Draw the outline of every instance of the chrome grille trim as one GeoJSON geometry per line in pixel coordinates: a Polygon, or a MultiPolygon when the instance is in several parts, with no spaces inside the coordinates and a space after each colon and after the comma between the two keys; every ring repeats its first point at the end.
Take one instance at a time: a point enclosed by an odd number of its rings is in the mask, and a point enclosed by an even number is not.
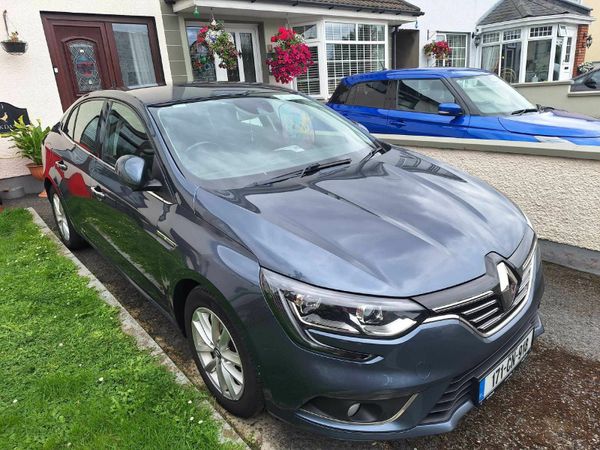
{"type": "Polygon", "coordinates": [[[500,309],[500,305],[499,300],[491,290],[477,296],[441,307],[432,309],[436,312],[444,312],[443,314],[432,316],[425,320],[424,323],[428,323],[442,320],[455,319],[467,324],[483,337],[487,337],[492,335],[501,329],[520,312],[529,303],[536,259],[536,255],[537,243],[533,247],[523,266],[521,281],[511,309],[494,316],[500,309]],[[475,305],[466,311],[460,311],[461,308],[486,299],[493,296],[493,298],[479,305],[475,305]],[[482,315],[472,318],[473,313],[489,310],[482,315]],[[482,324],[480,322],[488,318],[490,319],[482,324]]]}

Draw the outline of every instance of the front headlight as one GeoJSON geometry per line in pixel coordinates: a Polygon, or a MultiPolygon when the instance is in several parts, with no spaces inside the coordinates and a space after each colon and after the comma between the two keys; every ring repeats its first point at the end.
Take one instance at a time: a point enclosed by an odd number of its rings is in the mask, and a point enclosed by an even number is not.
{"type": "Polygon", "coordinates": [[[276,310],[283,311],[298,332],[304,333],[307,329],[320,329],[341,334],[369,337],[386,338],[396,337],[415,327],[425,314],[424,308],[411,300],[383,298],[344,293],[316,287],[261,269],[261,285],[266,297],[276,310]]]}

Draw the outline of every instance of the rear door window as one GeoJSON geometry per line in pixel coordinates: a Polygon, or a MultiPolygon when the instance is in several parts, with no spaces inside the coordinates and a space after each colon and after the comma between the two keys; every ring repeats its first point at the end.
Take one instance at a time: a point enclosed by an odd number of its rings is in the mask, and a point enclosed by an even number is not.
{"type": "Polygon", "coordinates": [[[397,81],[397,92],[396,109],[410,111],[425,113],[438,113],[438,108],[440,103],[457,103],[456,99],[445,84],[439,79],[406,79],[397,81]]]}
{"type": "Polygon", "coordinates": [[[65,119],[66,121],[63,126],[63,132],[68,136],[72,138],[74,133],[75,122],[77,115],[78,111],[78,107],[74,107],[70,114],[67,119],[66,117],[65,119]]]}
{"type": "Polygon", "coordinates": [[[376,108],[385,108],[389,84],[389,80],[378,80],[368,82],[358,83],[352,87],[347,104],[376,108]]]}
{"type": "Polygon", "coordinates": [[[79,144],[83,148],[93,154],[98,156],[100,153],[100,146],[98,136],[101,120],[101,115],[104,104],[104,100],[90,100],[79,105],[72,136],[73,140],[79,144]]]}

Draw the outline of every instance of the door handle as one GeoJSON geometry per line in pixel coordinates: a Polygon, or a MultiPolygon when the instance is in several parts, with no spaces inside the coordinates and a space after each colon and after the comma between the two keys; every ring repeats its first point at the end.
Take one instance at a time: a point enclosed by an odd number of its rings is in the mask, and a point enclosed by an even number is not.
{"type": "Polygon", "coordinates": [[[98,186],[96,186],[91,189],[91,191],[93,196],[100,200],[104,199],[105,198],[105,194],[103,193],[101,188],[98,186]]]}
{"type": "Polygon", "coordinates": [[[400,119],[390,119],[389,122],[392,125],[396,126],[400,126],[401,127],[406,125],[406,123],[404,120],[400,119]]]}
{"type": "Polygon", "coordinates": [[[56,161],[55,163],[55,167],[63,171],[65,171],[69,168],[68,167],[62,160],[60,161],[56,161]]]}

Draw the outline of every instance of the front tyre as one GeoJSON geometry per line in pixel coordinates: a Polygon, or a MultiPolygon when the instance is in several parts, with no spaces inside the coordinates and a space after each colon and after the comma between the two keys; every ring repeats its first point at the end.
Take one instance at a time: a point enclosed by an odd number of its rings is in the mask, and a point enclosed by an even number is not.
{"type": "Polygon", "coordinates": [[[241,417],[252,417],[263,409],[264,402],[256,370],[241,335],[220,306],[199,287],[190,292],[185,307],[185,324],[187,338],[194,355],[194,359],[205,384],[221,405],[231,413],[241,417]]]}
{"type": "Polygon", "coordinates": [[[52,186],[48,192],[48,196],[52,209],[54,217],[59,233],[58,233],[61,240],[68,249],[78,249],[83,247],[86,245],[86,241],[75,231],[70,220],[66,214],[61,199],[54,188],[52,186]]]}

